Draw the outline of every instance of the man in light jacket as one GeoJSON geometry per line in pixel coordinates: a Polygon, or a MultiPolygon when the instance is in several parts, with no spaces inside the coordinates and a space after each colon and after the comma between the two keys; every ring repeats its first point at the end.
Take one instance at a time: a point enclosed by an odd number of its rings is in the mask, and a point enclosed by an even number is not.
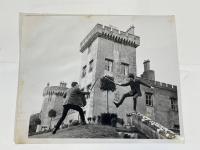
{"type": "Polygon", "coordinates": [[[64,120],[70,108],[71,109],[78,111],[80,115],[81,119],[81,124],[84,125],[86,124],[85,119],[84,113],[81,107],[85,106],[86,104],[85,95],[88,94],[88,95],[91,93],[87,92],[84,92],[79,89],[79,86],[77,82],[72,82],[71,87],[68,91],[66,96],[66,94],[65,93],[64,98],[66,98],[66,99],[63,105],[63,111],[62,116],[57,123],[54,129],[53,130],[52,134],[55,134],[56,132],[57,131],[64,120]]]}

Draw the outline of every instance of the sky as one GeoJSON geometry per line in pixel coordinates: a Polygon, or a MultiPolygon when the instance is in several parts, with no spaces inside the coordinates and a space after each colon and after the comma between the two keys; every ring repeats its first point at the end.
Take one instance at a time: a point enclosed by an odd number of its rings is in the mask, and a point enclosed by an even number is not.
{"type": "Polygon", "coordinates": [[[72,81],[79,81],[81,60],[80,43],[96,24],[100,23],[107,26],[112,25],[125,32],[131,25],[135,25],[135,35],[140,36],[140,46],[136,50],[137,73],[138,77],[143,71],[143,61],[147,59],[151,60],[151,69],[155,71],[155,76],[157,81],[163,82],[176,85],[179,84],[179,75],[178,64],[176,36],[175,22],[174,17],[170,16],[87,16],[47,15],[25,15],[21,17],[21,22],[20,26],[21,30],[20,53],[20,72],[19,76],[21,88],[19,96],[21,103],[22,112],[25,112],[29,114],[40,112],[42,106],[43,98],[42,93],[48,81],[52,85],[58,85],[62,81],[66,81],[69,87],[72,81]]]}

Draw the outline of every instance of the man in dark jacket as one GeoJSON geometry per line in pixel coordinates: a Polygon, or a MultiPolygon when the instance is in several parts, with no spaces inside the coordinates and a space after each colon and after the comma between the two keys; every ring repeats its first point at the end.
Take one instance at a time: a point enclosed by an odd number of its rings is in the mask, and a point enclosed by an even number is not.
{"type": "Polygon", "coordinates": [[[118,83],[117,85],[122,86],[129,86],[131,87],[131,91],[128,92],[124,94],[123,95],[119,102],[114,101],[115,106],[118,108],[123,102],[126,97],[133,97],[134,103],[134,109],[136,112],[137,98],[141,96],[142,96],[141,90],[140,87],[141,84],[150,88],[154,88],[149,85],[145,83],[138,79],[135,79],[135,76],[133,74],[129,74],[128,76],[129,80],[127,83],[121,84],[118,83]]]}
{"type": "Polygon", "coordinates": [[[84,125],[86,124],[85,119],[84,113],[81,107],[85,106],[86,105],[86,101],[85,100],[84,95],[89,94],[87,95],[91,94],[88,92],[84,92],[79,89],[79,86],[77,82],[72,82],[71,87],[73,87],[69,89],[67,93],[67,96],[65,93],[64,98],[66,98],[66,99],[63,105],[63,111],[62,116],[57,123],[52,133],[53,134],[57,133],[55,132],[57,131],[64,120],[70,108],[71,109],[78,111],[80,115],[81,120],[81,124],[84,125]]]}

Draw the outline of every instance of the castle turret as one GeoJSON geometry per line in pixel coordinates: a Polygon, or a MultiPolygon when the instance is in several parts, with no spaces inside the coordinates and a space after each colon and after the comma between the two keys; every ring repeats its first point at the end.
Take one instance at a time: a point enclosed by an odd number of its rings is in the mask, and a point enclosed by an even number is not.
{"type": "Polygon", "coordinates": [[[41,117],[41,126],[49,128],[50,126],[50,121],[52,125],[53,128],[53,124],[55,124],[62,113],[63,108],[63,104],[64,100],[63,95],[67,94],[68,90],[67,85],[67,83],[62,81],[63,82],[59,82],[61,83],[55,86],[50,85],[49,81],[46,85],[46,86],[43,91],[43,103],[42,108],[40,113],[41,117]],[[48,114],[51,109],[55,110],[57,114],[56,118],[54,118],[53,122],[49,120],[52,119],[48,117],[48,114]]]}
{"type": "Polygon", "coordinates": [[[144,66],[144,71],[142,75],[141,76],[141,77],[146,79],[155,81],[155,74],[154,70],[151,70],[150,67],[150,60],[146,60],[143,62],[144,66]]]}

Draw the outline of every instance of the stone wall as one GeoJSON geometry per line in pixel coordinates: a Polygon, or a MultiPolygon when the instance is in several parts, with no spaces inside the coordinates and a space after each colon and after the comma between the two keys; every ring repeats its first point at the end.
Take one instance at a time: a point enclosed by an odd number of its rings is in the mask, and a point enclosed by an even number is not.
{"type": "MultiPolygon", "coordinates": [[[[129,64],[129,72],[132,73],[136,74],[136,49],[132,47],[118,43],[115,42],[104,38],[99,37],[98,40],[99,41],[98,45],[96,73],[95,75],[95,79],[103,77],[105,72],[105,58],[113,60],[113,72],[111,73],[115,79],[116,82],[120,82],[122,81],[126,78],[120,71],[120,63],[125,63],[129,64]]],[[[125,118],[126,112],[128,110],[132,110],[133,107],[129,107],[133,105],[132,99],[128,97],[128,101],[127,99],[122,106],[117,109],[113,103],[114,98],[116,93],[121,97],[123,93],[128,91],[130,87],[126,87],[121,91],[118,87],[116,92],[109,92],[109,97],[108,95],[109,101],[109,108],[110,112],[117,113],[118,117],[125,118]]],[[[107,109],[106,102],[106,92],[101,91],[100,88],[100,82],[97,82],[97,85],[95,86],[94,101],[94,108],[93,114],[95,115],[99,115],[102,113],[106,112],[106,107],[107,109]]]]}
{"type": "Polygon", "coordinates": [[[137,109],[137,111],[149,117],[153,120],[156,121],[166,127],[172,129],[170,128],[174,128],[174,125],[179,125],[179,122],[178,111],[175,111],[171,109],[171,103],[170,98],[172,97],[176,97],[177,99],[177,91],[171,90],[166,89],[158,87],[155,87],[154,90],[150,90],[150,89],[143,86],[141,86],[142,92],[142,96],[138,98],[137,109]],[[152,96],[153,100],[153,106],[146,106],[146,101],[145,92],[149,92],[153,94],[152,96]]]}
{"type": "Polygon", "coordinates": [[[140,113],[132,112],[134,113],[128,113],[127,115],[128,119],[127,120],[129,121],[128,124],[137,128],[137,130],[138,130],[146,136],[151,139],[177,139],[180,137],[172,131],[162,125],[157,122],[156,122],[144,115],[140,113]]]}
{"type": "MultiPolygon", "coordinates": [[[[83,89],[85,90],[83,91],[87,91],[87,86],[90,85],[92,86],[94,83],[96,79],[95,80],[95,75],[97,68],[96,70],[97,62],[97,55],[98,43],[98,39],[96,39],[89,46],[82,54],[81,52],[81,70],[84,67],[82,66],[87,66],[86,69],[86,76],[84,77],[80,76],[80,88],[83,89]],[[93,67],[92,71],[89,71],[89,63],[92,59],[93,61],[93,67]]],[[[86,101],[87,103],[85,107],[83,108],[86,112],[86,118],[88,117],[92,117],[93,115],[93,98],[94,88],[93,90],[90,94],[90,97],[87,97],[86,101]]],[[[82,70],[80,72],[81,75],[82,71],[82,70]]]]}

